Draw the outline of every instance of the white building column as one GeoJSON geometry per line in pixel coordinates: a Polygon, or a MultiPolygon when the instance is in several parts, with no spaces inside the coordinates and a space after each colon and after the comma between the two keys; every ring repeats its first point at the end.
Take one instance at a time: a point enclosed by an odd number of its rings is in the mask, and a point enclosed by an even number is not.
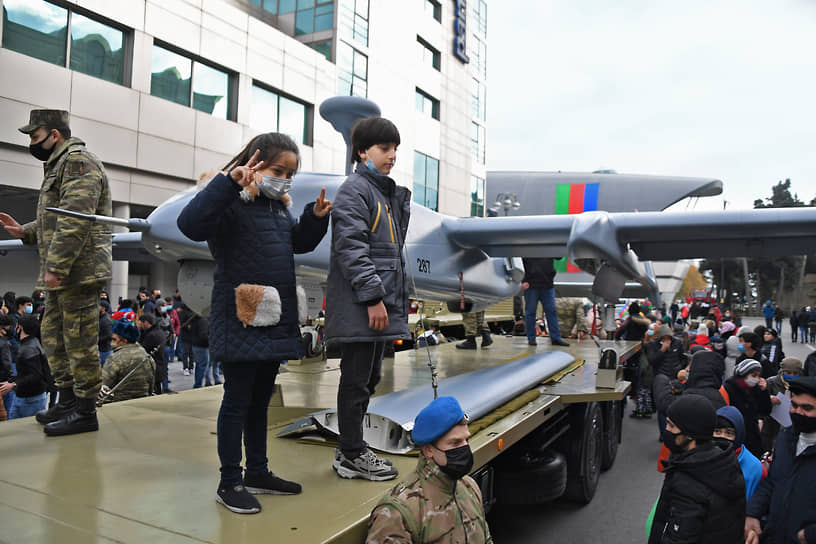
{"type": "MultiPolygon", "coordinates": [[[[115,309],[116,303],[120,298],[127,298],[128,287],[129,261],[120,261],[114,260],[112,268],[112,279],[109,294],[109,299],[115,309]]],[[[113,208],[113,216],[128,219],[130,218],[130,205],[127,203],[114,203],[113,208]]],[[[114,227],[113,232],[128,232],[128,229],[124,227],[114,227]]]]}

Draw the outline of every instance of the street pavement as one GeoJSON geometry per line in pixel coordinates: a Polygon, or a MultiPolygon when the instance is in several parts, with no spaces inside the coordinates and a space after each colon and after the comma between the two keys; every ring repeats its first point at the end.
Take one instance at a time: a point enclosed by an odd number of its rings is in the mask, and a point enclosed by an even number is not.
{"type": "MultiPolygon", "coordinates": [[[[634,419],[627,417],[633,405],[630,400],[625,413],[623,424],[623,436],[614,465],[606,472],[602,473],[596,494],[590,504],[582,506],[563,501],[528,507],[495,507],[487,517],[495,542],[503,544],[530,544],[543,542],[598,543],[625,543],[646,542],[645,521],[662,488],[663,476],[655,470],[660,446],[656,417],[649,419],[634,419]]],[[[785,354],[803,360],[815,350],[813,344],[791,343],[789,326],[785,321],[781,336],[785,354]]],[[[742,323],[752,328],[765,322],[758,318],[745,318],[742,323]]]]}

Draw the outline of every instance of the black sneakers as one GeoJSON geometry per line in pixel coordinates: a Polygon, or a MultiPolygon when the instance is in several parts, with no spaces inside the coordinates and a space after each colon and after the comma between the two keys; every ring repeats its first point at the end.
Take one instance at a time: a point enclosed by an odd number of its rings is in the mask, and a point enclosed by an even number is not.
{"type": "Polygon", "coordinates": [[[282,479],[269,472],[259,474],[254,474],[246,473],[244,480],[244,485],[247,491],[252,494],[271,494],[284,495],[297,494],[301,493],[302,488],[300,484],[282,479]]]}
{"type": "Polygon", "coordinates": [[[216,501],[224,506],[231,511],[240,514],[253,514],[261,511],[261,506],[258,500],[241,484],[235,485],[227,485],[225,486],[219,485],[217,492],[216,501]]]}
{"type": "Polygon", "coordinates": [[[570,344],[564,340],[560,338],[556,339],[551,339],[551,345],[556,346],[568,347],[570,344]]]}

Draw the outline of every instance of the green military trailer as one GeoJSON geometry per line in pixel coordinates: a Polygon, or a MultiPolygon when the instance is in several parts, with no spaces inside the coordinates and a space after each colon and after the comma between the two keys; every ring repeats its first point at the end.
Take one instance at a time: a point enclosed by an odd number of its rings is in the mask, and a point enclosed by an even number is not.
{"type": "MultiPolygon", "coordinates": [[[[294,496],[259,495],[263,510],[258,515],[236,515],[215,503],[219,464],[216,449],[216,418],[223,389],[212,387],[109,404],[99,409],[100,431],[60,438],[47,438],[32,417],[0,424],[0,453],[5,463],[4,477],[0,478],[0,518],[4,520],[4,540],[32,542],[194,542],[363,543],[368,515],[381,496],[395,483],[340,479],[332,470],[333,444],[328,440],[277,438],[276,433],[307,414],[335,406],[339,375],[338,362],[330,359],[287,365],[278,380],[279,392],[269,409],[269,469],[304,486],[302,494],[294,496]]],[[[431,353],[442,379],[554,349],[568,352],[578,362],[509,405],[481,420],[482,427],[470,438],[475,461],[473,474],[482,488],[488,509],[496,502],[535,503],[550,501],[561,496],[584,503],[592,500],[601,470],[612,465],[620,438],[622,400],[630,385],[614,370],[605,371],[608,388],[597,388],[601,348],[613,349],[620,360],[636,356],[638,342],[573,342],[569,348],[552,348],[542,339],[538,347],[528,347],[524,337],[500,338],[488,349],[464,352],[450,343],[397,353],[393,359],[385,359],[378,395],[417,386],[432,387],[426,359],[431,353]]],[[[403,474],[408,474],[417,462],[414,455],[386,455],[403,474]]]]}

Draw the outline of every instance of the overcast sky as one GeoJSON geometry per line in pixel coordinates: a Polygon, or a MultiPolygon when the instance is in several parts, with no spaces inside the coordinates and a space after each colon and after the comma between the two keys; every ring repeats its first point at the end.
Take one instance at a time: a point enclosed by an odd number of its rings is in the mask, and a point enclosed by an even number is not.
{"type": "Polygon", "coordinates": [[[751,208],[755,198],[769,197],[773,183],[791,177],[793,191],[808,203],[816,193],[816,0],[690,0],[682,3],[659,0],[494,0],[488,4],[488,113],[487,169],[590,171],[609,167],[619,172],[714,177],[724,181],[724,195],[700,200],[696,209],[721,209],[724,198],[730,208],[751,208]]]}

